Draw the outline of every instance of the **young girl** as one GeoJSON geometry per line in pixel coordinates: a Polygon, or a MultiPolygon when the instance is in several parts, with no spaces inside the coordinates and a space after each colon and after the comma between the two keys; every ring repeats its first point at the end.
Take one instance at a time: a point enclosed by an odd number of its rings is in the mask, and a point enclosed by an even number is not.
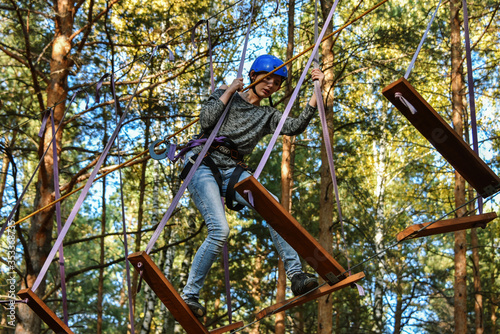
{"type": "MultiPolygon", "coordinates": [[[[191,197],[204,218],[208,229],[207,237],[195,255],[186,285],[183,290],[183,298],[195,315],[201,317],[205,315],[206,309],[198,302],[199,294],[210,268],[223,247],[229,235],[229,229],[221,196],[231,193],[240,205],[249,206],[247,202],[231,188],[233,184],[250,176],[248,171],[241,168],[243,156],[250,153],[264,136],[274,132],[281,118],[282,114],[271,106],[261,106],[261,101],[279,90],[287,75],[286,66],[271,75],[267,74],[284,63],[273,55],[262,55],[253,62],[249,75],[251,82],[264,78],[250,90],[242,93],[243,85],[243,78],[235,79],[229,87],[224,85],[214,92],[201,108],[200,123],[203,133],[208,134],[216,124],[232,96],[235,95],[230,108],[218,133],[218,144],[213,146],[209,155],[195,173],[188,187],[191,197]]],[[[269,226],[272,239],[286,270],[287,277],[292,281],[292,292],[297,296],[318,287],[317,279],[303,272],[299,257],[295,250],[278,234],[269,226]]],[[[314,93],[308,104],[298,118],[287,118],[280,134],[297,135],[303,132],[316,112],[316,97],[314,93]]],[[[186,154],[185,164],[190,168],[194,160],[194,156],[201,151],[202,146],[196,146],[186,154]]],[[[323,83],[324,75],[319,69],[312,69],[312,79],[323,83]]],[[[232,198],[227,201],[232,205],[232,198]]]]}

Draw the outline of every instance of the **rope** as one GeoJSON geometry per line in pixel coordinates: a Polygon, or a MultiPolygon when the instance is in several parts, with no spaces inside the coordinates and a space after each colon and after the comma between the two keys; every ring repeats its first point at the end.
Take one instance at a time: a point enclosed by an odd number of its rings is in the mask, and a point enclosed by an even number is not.
{"type": "MultiPolygon", "coordinates": [[[[316,96],[319,114],[322,127],[323,137],[331,178],[333,183],[338,215],[341,227],[341,231],[344,247],[344,251],[347,261],[347,266],[349,274],[351,273],[350,266],[350,258],[345,235],[344,221],[342,211],[336,173],[335,162],[334,164],[332,145],[330,139],[323,98],[322,97],[322,89],[318,81],[314,81],[314,89],[316,96]]],[[[318,0],[315,0],[315,24],[314,33],[316,42],[318,39],[318,12],[317,8],[318,0]]],[[[314,56],[314,68],[319,68],[319,51],[314,56]]],[[[356,284],[361,295],[364,295],[364,291],[362,287],[356,284]]]]}
{"type": "MultiPolygon", "coordinates": [[[[287,303],[281,306],[275,310],[266,315],[260,319],[254,321],[242,327],[236,329],[230,332],[230,334],[237,333],[244,329],[249,327],[257,323],[270,316],[280,312],[286,307],[297,300],[313,292],[320,288],[326,284],[326,281],[324,283],[302,295],[293,298],[287,303]]],[[[351,270],[361,266],[362,265],[373,260],[404,241],[411,237],[411,235],[386,247],[367,259],[351,267],[351,270]]],[[[457,211],[461,208],[468,205],[473,202],[477,199],[477,197],[447,213],[436,220],[426,225],[419,230],[414,233],[417,233],[440,221],[449,215],[457,211]]],[[[339,278],[348,273],[348,271],[343,272],[336,277],[339,278]]],[[[359,286],[358,289],[359,292],[359,286]]]]}
{"type": "MultiPolygon", "coordinates": [[[[322,38],[321,43],[327,40],[331,37],[340,32],[346,28],[362,18],[376,9],[385,3],[390,0],[384,0],[382,1],[366,11],[359,16],[348,22],[336,30],[322,38]]],[[[268,73],[269,75],[274,73],[290,63],[294,61],[298,58],[302,56],[311,50],[315,48],[316,44],[307,48],[303,51],[288,60],[281,65],[276,68],[268,73]]],[[[255,81],[248,86],[243,88],[243,91],[247,90],[251,88],[261,82],[264,78],[255,81]]]]}
{"type": "Polygon", "coordinates": [[[423,44],[426,39],[428,33],[437,13],[442,1],[443,0],[440,0],[429,22],[422,38],[419,44],[410,64],[408,67],[407,71],[404,76],[405,79],[409,79],[408,78],[414,66],[416,60],[423,44]]]}
{"type": "Polygon", "coordinates": [[[295,297],[291,299],[285,304],[281,306],[275,310],[264,316],[260,319],[254,321],[246,325],[236,329],[230,332],[230,334],[237,333],[241,331],[241,330],[249,327],[255,324],[256,323],[260,322],[264,319],[270,316],[280,312],[288,306],[297,300],[310,294],[327,284],[325,281],[324,283],[323,283],[317,287],[301,295],[295,297]]]}
{"type": "MultiPolygon", "coordinates": [[[[129,312],[129,320],[131,327],[131,334],[135,334],[135,326],[132,290],[132,287],[130,273],[130,265],[129,261],[125,260],[126,273],[127,281],[127,289],[129,312]]],[[[124,246],[125,258],[128,258],[128,251],[127,228],[125,214],[125,208],[123,192],[122,172],[120,168],[119,173],[120,199],[121,201],[122,225],[123,229],[124,246]]],[[[119,109],[118,101],[116,97],[116,93],[114,81],[112,81],[111,83],[113,98],[114,96],[114,107],[117,112],[119,109]]],[[[119,165],[121,160],[120,147],[119,136],[117,136],[116,141],[117,141],[118,161],[119,165]]]]}
{"type": "MultiPolygon", "coordinates": [[[[113,133],[98,161],[90,177],[87,181],[83,190],[75,204],[67,220],[45,262],[31,289],[34,293],[42,281],[59,247],[62,243],[84,200],[89,191],[96,176],[109,151],[121,128],[121,126],[127,115],[132,102],[137,92],[139,85],[147,71],[149,67],[146,67],[143,72],[136,87],[134,92],[113,133]]],[[[151,54],[150,61],[151,61],[153,55],[156,51],[156,47],[151,54]]],[[[114,79],[112,75],[110,79],[114,79]]]]}
{"type": "MultiPolygon", "coordinates": [[[[398,245],[404,241],[408,240],[408,239],[412,238],[412,234],[390,245],[379,251],[379,252],[358,264],[354,265],[351,269],[354,269],[368,262],[398,245]]],[[[445,214],[436,220],[424,226],[418,230],[414,232],[415,234],[420,232],[426,229],[436,223],[442,220],[449,215],[468,205],[476,200],[478,196],[476,196],[476,197],[463,204],[449,212],[445,214]]],[[[347,273],[347,271],[341,273],[338,277],[343,275],[347,273]]]]}
{"type": "MultiPolygon", "coordinates": [[[[30,218],[40,212],[45,210],[50,207],[84,188],[84,186],[82,186],[64,195],[60,198],[35,211],[32,213],[19,220],[11,225],[16,225],[30,218]]],[[[149,152],[149,149],[140,153],[115,167],[98,177],[96,177],[94,181],[96,181],[121,168],[149,152]]],[[[187,125],[182,128],[166,138],[166,139],[161,141],[156,145],[159,145],[174,137],[197,122],[199,119],[195,119],[187,125]]]]}
{"type": "MultiPolygon", "coordinates": [[[[234,96],[234,94],[230,99],[223,113],[211,133],[193,165],[166,212],[152,236],[145,251],[148,255],[152,250],[163,229],[170,218],[194,175],[195,172],[202,162],[216,136],[231,106],[234,96]]],[[[237,77],[242,77],[243,68],[248,44],[253,13],[253,5],[252,7],[252,12],[249,19],[243,50],[237,77]]]]}
{"type": "MultiPolygon", "coordinates": [[[[379,7],[383,4],[389,0],[384,0],[354,19],[345,24],[341,27],[330,34],[323,38],[322,42],[333,36],[335,34],[340,32],[347,27],[373,11],[374,10],[379,7]]],[[[122,167],[126,165],[137,158],[149,152],[145,151],[138,155],[124,162],[124,163],[109,171],[95,179],[97,180],[122,167]]],[[[271,74],[295,60],[311,50],[315,46],[312,46],[295,56],[291,58],[282,65],[278,67],[274,70],[269,73],[271,74]]],[[[42,208],[23,218],[18,221],[12,225],[18,224],[30,218],[34,215],[50,207],[56,203],[56,201],[50,203],[42,208]]],[[[167,138],[170,139],[177,135],[194,124],[198,122],[199,119],[196,119],[172,135],[167,138]]],[[[60,201],[80,190],[83,189],[83,186],[61,197],[59,200],[60,201]]],[[[260,82],[262,80],[258,80],[246,87],[242,90],[247,90],[260,82]]],[[[158,142],[157,146],[162,144],[166,142],[166,140],[158,142]]],[[[192,30],[190,30],[183,33],[184,34],[192,30]]],[[[160,45],[159,48],[163,45],[160,45]]]]}
{"type": "MultiPolygon", "coordinates": [[[[61,244],[59,248],[59,262],[60,268],[61,290],[62,297],[63,315],[64,323],[68,325],[69,318],[68,314],[67,305],[66,280],[65,275],[65,269],[64,256],[63,245],[61,244]]],[[[59,187],[59,177],[58,156],[56,140],[52,140],[53,160],[53,173],[54,181],[55,197],[57,200],[60,196],[59,187]]],[[[61,208],[60,203],[56,203],[56,212],[57,230],[60,234],[62,227],[61,208]]],[[[54,112],[52,108],[51,115],[51,123],[52,135],[55,139],[55,133],[54,112]]]]}
{"type": "MultiPolygon", "coordinates": [[[[330,23],[339,0],[336,0],[334,3],[326,20],[324,23],[321,33],[318,39],[314,45],[312,53],[305,67],[295,88],[289,101],[281,118],[258,166],[255,171],[254,176],[257,180],[266,163],[269,158],[279,135],[298,95],[298,94],[307,74],[309,68],[319,48],[320,44],[324,39],[323,38],[330,23]]],[[[287,63],[285,63],[270,72],[270,74],[283,67],[287,63]]]]}
{"type": "MultiPolygon", "coordinates": [[[[41,165],[50,147],[50,144],[48,144],[47,147],[42,155],[34,172],[27,183],[22,192],[16,203],[11,211],[8,216],[0,231],[0,238],[2,236],[18,208],[23,198],[26,193],[28,188],[37,172],[41,165]]],[[[62,121],[65,117],[70,107],[76,96],[79,91],[74,93],[72,98],[70,102],[63,115],[61,122],[59,123],[55,133],[57,133],[61,127],[63,122],[62,121]]],[[[55,141],[55,135],[53,135],[50,141],[55,141]]],[[[10,224],[13,226],[16,224],[10,224]]]]}
{"type": "MultiPolygon", "coordinates": [[[[111,73],[114,74],[133,64],[142,60],[146,58],[151,54],[147,53],[123,65],[116,70],[111,73]]],[[[172,38],[169,42],[158,45],[158,49],[167,48],[168,50],[168,44],[186,34],[192,31],[193,28],[189,28],[189,29],[183,32],[172,38]]],[[[244,1],[245,0],[238,0],[238,1],[230,5],[213,15],[206,20],[209,20],[216,17],[222,13],[227,11],[231,8],[244,1]]],[[[31,119],[20,124],[8,129],[8,131],[3,132],[0,136],[1,137],[9,131],[17,129],[31,121],[31,119]]],[[[66,100],[60,100],[62,101],[55,102],[52,107],[50,107],[40,113],[40,115],[44,115],[49,110],[64,102],[66,100]]],[[[82,84],[82,86],[86,86],[91,87],[98,84],[100,80],[86,84],[82,84]]],[[[155,46],[154,41],[150,46],[155,46]]],[[[81,89],[78,89],[77,92],[81,91],[81,89]]]]}

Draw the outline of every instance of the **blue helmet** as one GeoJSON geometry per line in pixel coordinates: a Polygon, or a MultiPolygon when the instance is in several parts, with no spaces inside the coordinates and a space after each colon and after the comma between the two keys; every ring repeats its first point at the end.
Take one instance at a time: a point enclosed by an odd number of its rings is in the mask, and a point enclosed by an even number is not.
{"type": "MultiPolygon", "coordinates": [[[[270,72],[283,64],[283,61],[276,57],[271,55],[265,54],[267,55],[262,55],[256,58],[252,65],[250,69],[250,74],[253,69],[256,73],[261,72],[270,72]]],[[[286,79],[288,75],[286,65],[273,73],[280,76],[286,79]]]]}

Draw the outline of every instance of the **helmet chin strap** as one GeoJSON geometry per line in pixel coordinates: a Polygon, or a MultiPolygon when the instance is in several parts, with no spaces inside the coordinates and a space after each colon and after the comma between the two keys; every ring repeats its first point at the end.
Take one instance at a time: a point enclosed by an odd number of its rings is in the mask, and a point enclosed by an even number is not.
{"type": "MultiPolygon", "coordinates": [[[[263,99],[265,98],[261,96],[257,93],[256,89],[256,85],[252,86],[251,88],[255,95],[262,99],[263,99]]],[[[268,97],[268,98],[270,106],[273,107],[274,107],[271,96],[268,97]]],[[[252,84],[254,81],[250,75],[250,80],[252,84]]]]}

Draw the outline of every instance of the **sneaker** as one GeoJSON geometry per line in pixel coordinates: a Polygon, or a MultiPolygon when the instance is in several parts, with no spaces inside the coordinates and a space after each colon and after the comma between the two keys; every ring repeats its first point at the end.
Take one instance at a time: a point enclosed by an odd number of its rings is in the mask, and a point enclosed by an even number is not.
{"type": "Polygon", "coordinates": [[[184,299],[184,301],[188,306],[196,317],[203,317],[206,313],[206,308],[202,306],[196,298],[190,297],[188,297],[184,299]]]}
{"type": "Polygon", "coordinates": [[[313,275],[305,273],[298,273],[293,276],[291,280],[292,284],[291,288],[294,295],[295,296],[303,295],[304,294],[315,288],[319,285],[318,281],[313,275]]]}

